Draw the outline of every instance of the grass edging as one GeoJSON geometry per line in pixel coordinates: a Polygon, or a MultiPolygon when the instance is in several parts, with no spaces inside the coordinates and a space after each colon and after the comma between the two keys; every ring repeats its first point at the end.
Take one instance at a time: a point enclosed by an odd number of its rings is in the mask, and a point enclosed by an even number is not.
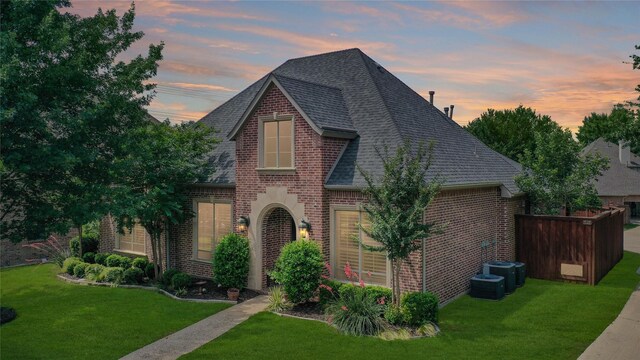
{"type": "MultiPolygon", "coordinates": [[[[126,285],[117,285],[117,287],[135,289],[139,289],[156,292],[162,294],[175,300],[200,303],[223,303],[235,305],[237,304],[237,301],[226,300],[212,299],[197,299],[181,298],[174,295],[160,288],[154,287],[135,285],[126,285]]],[[[91,286],[98,286],[111,287],[114,285],[111,283],[101,283],[97,282],[89,281],[85,279],[70,279],[66,277],[62,276],[62,274],[57,274],[56,277],[66,282],[78,285],[91,286]]]]}

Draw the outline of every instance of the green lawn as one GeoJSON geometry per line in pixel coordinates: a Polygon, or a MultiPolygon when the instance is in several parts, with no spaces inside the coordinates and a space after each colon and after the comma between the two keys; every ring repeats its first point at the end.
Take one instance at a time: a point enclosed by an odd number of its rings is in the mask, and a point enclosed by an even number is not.
{"type": "Polygon", "coordinates": [[[640,226],[640,225],[635,224],[631,224],[631,223],[629,224],[625,224],[624,226],[624,230],[628,230],[633,229],[639,226],[640,226]]]}
{"type": "Polygon", "coordinates": [[[268,313],[260,313],[220,337],[183,358],[244,359],[410,359],[418,358],[453,359],[575,359],[615,318],[640,280],[640,276],[635,273],[640,264],[640,254],[626,252],[622,261],[595,287],[584,285],[528,279],[526,284],[514,294],[499,302],[475,299],[465,296],[445,307],[440,314],[442,334],[434,338],[389,342],[373,338],[357,338],[340,335],[332,328],[322,323],[281,317],[268,313]]]}
{"type": "Polygon", "coordinates": [[[18,318],[0,327],[0,354],[3,359],[116,359],[225,308],[227,304],[206,304],[177,301],[150,291],[120,288],[80,286],[66,283],[54,277],[59,267],[50,264],[21,267],[0,271],[0,304],[16,308],[18,318]]]}

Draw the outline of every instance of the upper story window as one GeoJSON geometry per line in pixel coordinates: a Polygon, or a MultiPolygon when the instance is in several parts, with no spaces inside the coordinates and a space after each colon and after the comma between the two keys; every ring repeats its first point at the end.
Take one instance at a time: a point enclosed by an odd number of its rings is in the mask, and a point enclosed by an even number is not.
{"type": "Polygon", "coordinates": [[[282,115],[273,117],[260,117],[260,162],[259,167],[269,169],[290,169],[294,167],[294,162],[293,158],[294,154],[293,116],[287,115],[282,115]]]}

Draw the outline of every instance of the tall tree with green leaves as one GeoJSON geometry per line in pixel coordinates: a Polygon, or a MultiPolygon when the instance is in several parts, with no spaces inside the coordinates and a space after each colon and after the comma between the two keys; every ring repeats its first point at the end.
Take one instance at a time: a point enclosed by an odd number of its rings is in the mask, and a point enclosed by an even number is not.
{"type": "Polygon", "coordinates": [[[427,207],[440,191],[441,181],[437,180],[427,181],[427,173],[431,163],[433,143],[427,148],[422,143],[416,150],[408,141],[396,150],[395,154],[391,155],[387,147],[377,151],[384,169],[384,173],[380,179],[376,178],[357,164],[358,170],[368,184],[362,193],[369,199],[363,208],[368,217],[370,223],[366,226],[360,225],[361,229],[370,237],[381,244],[373,247],[362,242],[359,244],[366,250],[386,253],[392,267],[392,302],[395,306],[399,306],[401,284],[400,273],[402,265],[412,253],[420,249],[422,242],[427,240],[431,235],[441,232],[442,227],[424,221],[424,215],[427,207]]]}
{"type": "Polygon", "coordinates": [[[464,127],[464,128],[492,149],[516,161],[524,154],[525,150],[535,151],[535,134],[545,134],[562,129],[559,125],[546,115],[537,114],[535,110],[521,105],[515,109],[498,110],[490,109],[464,127]]]}
{"type": "Polygon", "coordinates": [[[118,193],[117,203],[112,212],[121,232],[126,228],[131,229],[136,222],[142,225],[150,236],[154,261],[156,279],[163,266],[164,256],[162,246],[162,237],[168,230],[169,225],[180,223],[193,215],[186,190],[193,184],[205,182],[213,171],[213,165],[209,158],[209,154],[218,142],[213,128],[197,123],[185,123],[178,125],[172,125],[167,121],[161,123],[151,123],[144,127],[130,131],[125,151],[127,156],[116,161],[121,176],[113,190],[118,193]]]}
{"type": "MultiPolygon", "coordinates": [[[[619,104],[613,107],[609,114],[602,113],[600,114],[594,113],[584,118],[582,126],[579,127],[576,137],[583,147],[601,137],[610,142],[617,143],[623,136],[622,130],[630,125],[634,118],[633,112],[621,104],[619,104]]],[[[640,147],[640,139],[637,139],[637,144],[634,143],[632,147],[640,147]]]]}
{"type": "Polygon", "coordinates": [[[3,239],[19,240],[44,238],[51,233],[66,233],[72,226],[81,230],[83,224],[99,218],[107,212],[112,198],[112,182],[118,177],[112,165],[115,159],[122,156],[124,140],[127,132],[145,125],[147,121],[145,107],[152,100],[154,84],[144,84],[156,74],[163,45],[150,45],[147,56],[138,56],[127,62],[118,60],[131,45],[143,37],[143,32],[132,31],[136,12],[133,6],[119,18],[113,9],[105,12],[100,10],[93,16],[85,18],[64,12],[71,2],[64,0],[2,1],[0,19],[0,124],[1,180],[0,223],[3,239]]]}
{"type": "Polygon", "coordinates": [[[580,154],[581,147],[573,138],[571,133],[568,129],[563,131],[555,131],[548,134],[535,134],[536,147],[534,151],[526,150],[520,161],[526,169],[515,180],[520,189],[528,194],[534,214],[558,215],[570,215],[573,211],[600,207],[601,203],[595,185],[595,178],[608,168],[608,160],[598,155],[588,155],[584,157],[580,154]]]}

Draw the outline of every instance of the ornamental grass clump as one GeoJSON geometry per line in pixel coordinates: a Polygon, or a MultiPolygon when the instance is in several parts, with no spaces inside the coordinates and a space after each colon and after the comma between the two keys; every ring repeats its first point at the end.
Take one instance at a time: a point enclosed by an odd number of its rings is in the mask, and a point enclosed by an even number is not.
{"type": "Polygon", "coordinates": [[[268,297],[269,303],[267,307],[268,311],[279,313],[283,312],[292,308],[294,306],[286,298],[285,294],[281,286],[274,286],[269,289],[268,297]]]}
{"type": "Polygon", "coordinates": [[[305,302],[312,297],[320,284],[324,264],[321,250],[315,241],[305,239],[301,239],[290,243],[284,246],[279,257],[276,262],[275,269],[269,274],[278,284],[282,285],[287,296],[290,301],[295,304],[305,302]]]}
{"type": "MultiPolygon", "coordinates": [[[[54,236],[50,236],[45,242],[37,242],[24,245],[22,246],[37,250],[44,253],[47,259],[62,268],[65,260],[71,256],[71,250],[66,246],[62,245],[58,239],[54,236]]],[[[41,262],[43,259],[28,259],[27,262],[41,262]]]]}

